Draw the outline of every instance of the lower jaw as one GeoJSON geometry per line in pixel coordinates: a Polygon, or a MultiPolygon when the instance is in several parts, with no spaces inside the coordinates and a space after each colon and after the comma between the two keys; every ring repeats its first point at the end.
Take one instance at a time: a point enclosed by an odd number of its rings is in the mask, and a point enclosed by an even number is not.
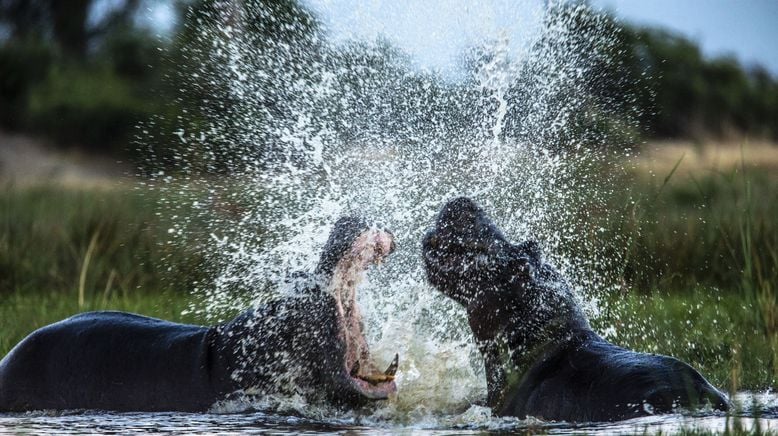
{"type": "Polygon", "coordinates": [[[394,381],[384,382],[375,385],[356,377],[351,377],[351,379],[363,396],[369,399],[378,400],[386,399],[398,390],[394,381]]]}

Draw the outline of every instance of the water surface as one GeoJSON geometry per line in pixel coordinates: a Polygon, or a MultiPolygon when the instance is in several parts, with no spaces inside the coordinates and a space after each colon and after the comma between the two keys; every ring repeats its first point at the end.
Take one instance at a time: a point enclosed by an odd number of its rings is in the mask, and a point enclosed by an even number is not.
{"type": "Polygon", "coordinates": [[[59,413],[33,412],[22,414],[0,414],[0,434],[54,434],[67,435],[96,433],[103,434],[266,434],[417,434],[484,434],[510,431],[517,432],[559,434],[597,434],[674,433],[680,430],[694,430],[718,432],[739,427],[744,430],[778,431],[778,395],[771,393],[743,393],[736,394],[735,401],[742,405],[742,412],[729,416],[716,412],[680,413],[639,418],[613,423],[590,423],[576,424],[491,417],[488,408],[472,406],[460,414],[439,414],[424,416],[384,416],[380,408],[372,413],[348,414],[335,417],[313,417],[258,411],[235,413],[109,413],[92,411],[59,413]]]}

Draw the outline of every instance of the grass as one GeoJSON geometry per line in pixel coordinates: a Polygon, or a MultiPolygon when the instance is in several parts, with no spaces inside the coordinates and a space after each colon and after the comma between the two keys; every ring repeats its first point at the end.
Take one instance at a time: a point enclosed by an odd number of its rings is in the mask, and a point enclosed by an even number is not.
{"type": "Polygon", "coordinates": [[[141,289],[151,292],[162,290],[184,291],[202,274],[199,268],[202,258],[194,246],[189,249],[173,244],[168,244],[166,232],[170,225],[163,216],[157,216],[158,193],[130,189],[86,190],[47,186],[20,188],[6,186],[0,188],[0,297],[11,294],[55,293],[65,298],[77,298],[83,302],[93,293],[109,296],[115,293],[126,295],[141,289]]]}
{"type": "Polygon", "coordinates": [[[623,295],[614,295],[603,306],[610,309],[593,321],[595,328],[608,333],[608,338],[618,344],[636,350],[671,355],[684,361],[696,368],[715,385],[730,390],[761,390],[777,384],[778,374],[772,368],[774,350],[771,337],[762,332],[758,318],[754,316],[754,310],[738,293],[699,288],[692,291],[674,292],[655,292],[647,294],[633,292],[623,295]]]}
{"type": "Polygon", "coordinates": [[[69,298],[57,292],[38,292],[26,293],[18,292],[2,295],[0,302],[0,356],[4,356],[11,348],[33,330],[84,311],[101,310],[122,310],[179,322],[199,324],[203,321],[195,315],[182,315],[190,301],[186,294],[175,292],[144,292],[137,291],[124,294],[113,294],[105,298],[101,294],[88,297],[81,305],[75,294],[69,298]]]}
{"type": "Polygon", "coordinates": [[[156,214],[157,194],[130,189],[80,189],[46,186],[18,188],[6,185],[0,188],[0,356],[6,355],[8,350],[32,330],[83,311],[110,309],[131,311],[178,321],[197,322],[196,318],[180,315],[188,302],[187,291],[192,282],[202,275],[200,268],[201,256],[194,248],[190,249],[166,243],[167,222],[156,214]]]}
{"type": "Polygon", "coordinates": [[[774,167],[778,151],[760,146],[764,164],[744,147],[740,149],[740,161],[734,160],[732,149],[720,154],[727,158],[711,158],[711,150],[676,149],[674,157],[662,156],[656,172],[640,161],[629,176],[628,189],[612,199],[611,210],[618,210],[611,233],[627,241],[624,255],[623,278],[630,293],[608,297],[619,300],[605,306],[615,308],[600,321],[602,326],[616,326],[619,342],[633,348],[670,354],[692,363],[719,385],[731,388],[760,389],[774,387],[778,381],[778,295],[775,288],[778,278],[778,177],[774,167]]]}
{"type": "Polygon", "coordinates": [[[631,175],[635,178],[627,198],[615,199],[617,203],[631,205],[630,213],[624,213],[617,234],[628,235],[633,239],[627,250],[624,278],[634,292],[622,306],[634,305],[633,315],[639,319],[644,315],[642,333],[646,338],[638,341],[639,332],[633,333],[629,346],[659,350],[698,364],[723,386],[755,389],[775,386],[778,381],[778,295],[775,288],[778,278],[778,176],[775,169],[778,148],[768,149],[761,145],[757,156],[745,146],[740,148],[740,161],[733,160],[731,150],[720,154],[729,158],[712,160],[710,150],[704,149],[692,154],[708,156],[707,160],[692,157],[690,165],[682,163],[690,149],[677,150],[673,167],[665,155],[661,175],[644,169],[631,175]],[[640,298],[638,305],[629,299],[640,298]],[[663,327],[653,328],[648,327],[664,323],[663,327]]]}
{"type": "Polygon", "coordinates": [[[642,290],[663,289],[693,289],[700,285],[733,290],[760,283],[778,280],[778,179],[774,173],[756,168],[750,170],[737,167],[722,172],[702,171],[692,174],[678,174],[665,182],[666,174],[655,176],[637,175],[637,180],[628,184],[633,187],[612,199],[611,211],[617,211],[613,234],[632,236],[626,256],[630,260],[625,267],[625,280],[634,288],[642,290]]]}
{"type": "MultiPolygon", "coordinates": [[[[675,157],[672,164],[653,171],[638,164],[623,185],[631,187],[611,199],[611,235],[630,242],[624,245],[624,292],[607,295],[604,313],[595,320],[595,326],[619,344],[639,350],[673,355],[693,365],[720,387],[758,390],[777,386],[778,378],[778,204],[778,177],[772,169],[750,164],[694,168],[693,159],[675,157]]],[[[193,282],[207,279],[202,254],[196,248],[167,243],[168,218],[156,213],[161,194],[133,189],[83,190],[43,186],[23,188],[8,186],[0,188],[0,357],[33,329],[85,310],[104,309],[126,310],[183,322],[200,322],[194,315],[181,315],[190,302],[189,290],[193,282]]],[[[185,207],[176,213],[186,214],[185,207]]]]}

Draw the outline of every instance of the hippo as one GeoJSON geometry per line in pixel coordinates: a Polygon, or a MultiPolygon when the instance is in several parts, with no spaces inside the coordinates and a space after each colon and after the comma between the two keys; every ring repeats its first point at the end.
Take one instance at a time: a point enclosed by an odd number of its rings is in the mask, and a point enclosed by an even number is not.
{"type": "Polygon", "coordinates": [[[576,422],[616,421],[653,414],[669,413],[679,408],[694,408],[708,404],[725,412],[730,406],[727,396],[715,388],[694,368],[672,357],[631,351],[610,343],[594,332],[564,277],[543,258],[539,244],[532,240],[512,244],[488,217],[482,208],[469,198],[461,197],[447,202],[439,213],[433,228],[426,233],[422,242],[423,262],[429,282],[442,293],[465,307],[469,325],[484,361],[487,386],[487,403],[496,415],[523,418],[530,416],[546,420],[576,422]]]}
{"type": "Polygon", "coordinates": [[[129,313],[105,311],[80,314],[34,331],[11,350],[0,363],[0,411],[92,409],[125,412],[146,412],[165,411],[204,412],[223,399],[244,393],[254,395],[301,394],[310,402],[321,402],[344,408],[360,407],[373,401],[386,399],[396,391],[394,376],[398,365],[397,354],[385,372],[378,371],[372,361],[363,330],[363,321],[356,303],[356,286],[369,266],[380,262],[394,250],[394,239],[390,232],[367,224],[358,217],[345,217],[336,222],[314,271],[289,275],[286,296],[244,312],[231,321],[215,326],[186,325],[129,313]]]}

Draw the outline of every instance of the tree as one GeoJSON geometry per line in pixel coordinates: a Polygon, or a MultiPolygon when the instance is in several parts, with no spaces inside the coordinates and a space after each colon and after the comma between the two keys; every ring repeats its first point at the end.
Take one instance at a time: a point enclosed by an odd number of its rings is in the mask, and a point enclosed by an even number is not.
{"type": "Polygon", "coordinates": [[[0,0],[0,25],[8,27],[11,40],[35,39],[50,40],[64,55],[77,59],[84,59],[92,46],[109,32],[120,26],[129,26],[140,4],[140,0],[126,0],[115,6],[97,22],[89,23],[89,16],[98,2],[94,0],[0,0]]]}

